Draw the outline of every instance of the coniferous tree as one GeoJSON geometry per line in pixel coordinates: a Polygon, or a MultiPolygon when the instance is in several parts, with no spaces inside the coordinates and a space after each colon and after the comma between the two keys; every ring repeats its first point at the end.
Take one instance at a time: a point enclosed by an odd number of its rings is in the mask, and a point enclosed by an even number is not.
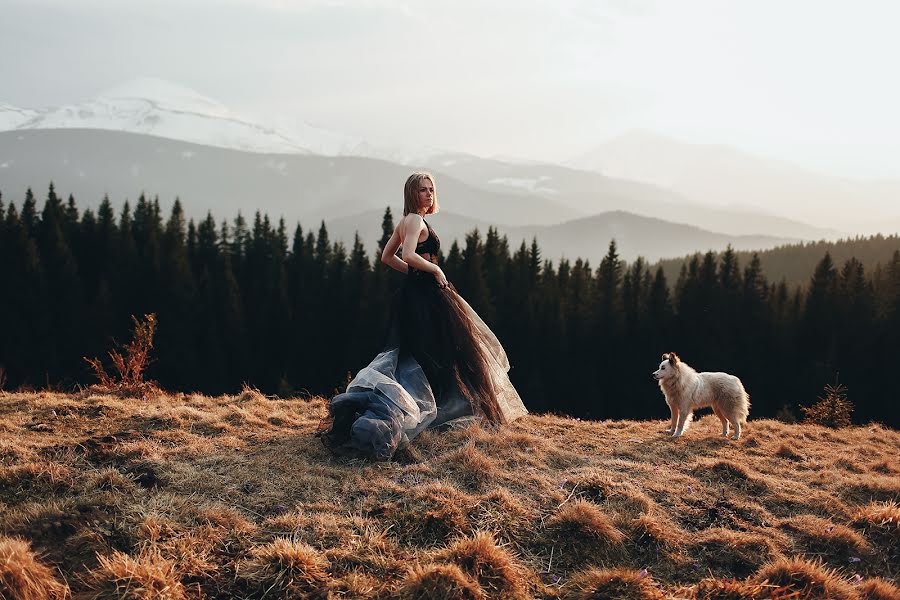
{"type": "Polygon", "coordinates": [[[191,338],[194,324],[194,314],[192,307],[196,301],[195,283],[187,252],[185,215],[180,200],[176,197],[160,241],[160,284],[163,292],[160,296],[158,308],[159,329],[157,335],[156,344],[159,361],[153,372],[158,374],[159,379],[176,382],[178,388],[189,387],[193,372],[198,369],[196,352],[191,338]]]}
{"type": "Polygon", "coordinates": [[[47,376],[59,380],[67,379],[73,381],[78,377],[81,366],[81,357],[78,353],[77,345],[82,333],[83,292],[76,261],[65,236],[66,218],[64,207],[51,182],[36,233],[39,254],[47,283],[47,295],[41,303],[45,310],[42,320],[47,326],[45,343],[47,348],[48,359],[45,365],[47,376]]]}
{"type": "Polygon", "coordinates": [[[462,255],[458,243],[455,239],[452,243],[446,259],[443,264],[442,268],[449,281],[456,286],[460,281],[462,270],[462,255]]]}
{"type": "Polygon", "coordinates": [[[493,323],[495,314],[493,304],[491,300],[484,264],[484,247],[479,233],[477,229],[466,235],[466,245],[462,252],[462,275],[459,287],[462,294],[473,308],[489,325],[493,323]]]}
{"type": "Polygon", "coordinates": [[[41,368],[47,364],[48,358],[44,342],[49,332],[43,304],[47,294],[47,285],[36,244],[18,213],[15,204],[10,202],[5,215],[3,244],[4,268],[4,293],[0,295],[0,306],[4,307],[0,315],[2,330],[0,337],[0,366],[4,367],[10,388],[22,385],[39,385],[43,383],[38,377],[41,368]]]}
{"type": "Polygon", "coordinates": [[[596,305],[597,329],[598,335],[616,335],[616,331],[618,311],[619,289],[623,265],[618,255],[616,240],[612,239],[609,244],[608,251],[597,270],[596,279],[596,305]]]}
{"type": "MultiPolygon", "coordinates": [[[[34,234],[38,223],[36,200],[30,187],[26,190],[26,197],[24,201],[21,216],[21,223],[25,230],[26,234],[30,236],[34,234]]],[[[51,190],[53,185],[51,181],[51,190]]]]}

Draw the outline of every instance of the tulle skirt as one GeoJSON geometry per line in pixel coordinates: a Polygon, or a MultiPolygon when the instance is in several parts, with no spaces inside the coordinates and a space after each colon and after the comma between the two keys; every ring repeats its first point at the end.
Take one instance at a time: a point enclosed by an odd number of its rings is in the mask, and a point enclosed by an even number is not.
{"type": "Polygon", "coordinates": [[[335,449],[348,448],[360,451],[376,459],[386,460],[426,428],[481,419],[500,424],[508,423],[528,413],[508,376],[510,366],[507,356],[496,336],[453,287],[439,288],[433,275],[411,269],[392,301],[389,331],[384,349],[365,367],[359,371],[346,390],[332,399],[322,437],[327,446],[335,449]]]}

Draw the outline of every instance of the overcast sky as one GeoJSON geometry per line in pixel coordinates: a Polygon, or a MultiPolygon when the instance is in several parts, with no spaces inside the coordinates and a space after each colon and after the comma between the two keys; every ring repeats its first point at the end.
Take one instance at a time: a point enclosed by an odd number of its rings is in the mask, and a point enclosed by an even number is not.
{"type": "Polygon", "coordinates": [[[118,83],[139,76],[157,77],[187,86],[245,116],[259,120],[290,119],[387,143],[447,148],[475,153],[562,161],[578,155],[623,131],[639,128],[694,142],[724,143],[762,155],[789,159],[824,172],[868,178],[900,178],[900,79],[898,75],[900,3],[890,0],[582,0],[420,0],[294,0],[0,0],[0,102],[34,109],[81,102],[118,83]]]}

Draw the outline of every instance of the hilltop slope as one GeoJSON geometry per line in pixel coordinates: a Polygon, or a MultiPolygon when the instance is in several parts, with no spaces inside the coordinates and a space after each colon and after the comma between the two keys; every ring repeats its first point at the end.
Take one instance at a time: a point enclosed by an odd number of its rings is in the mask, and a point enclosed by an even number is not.
{"type": "Polygon", "coordinates": [[[676,442],[664,436],[662,421],[584,422],[556,416],[529,416],[498,432],[475,427],[423,434],[396,462],[380,463],[330,455],[314,435],[325,405],[322,400],[268,398],[248,389],[238,396],[162,395],[139,399],[90,394],[0,393],[0,596],[20,597],[39,590],[61,598],[69,587],[75,597],[353,597],[433,597],[438,588],[445,598],[611,597],[626,598],[764,598],[807,590],[790,597],[889,598],[898,587],[881,579],[898,576],[899,432],[875,425],[838,430],[751,419],[744,439],[735,443],[715,436],[719,425],[704,417],[676,442]]]}

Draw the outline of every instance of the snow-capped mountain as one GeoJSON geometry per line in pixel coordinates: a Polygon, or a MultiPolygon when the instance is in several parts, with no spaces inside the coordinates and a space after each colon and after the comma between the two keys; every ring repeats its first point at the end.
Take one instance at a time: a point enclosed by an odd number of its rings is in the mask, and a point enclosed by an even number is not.
{"type": "Polygon", "coordinates": [[[0,131],[17,129],[24,123],[32,119],[39,114],[37,111],[19,108],[6,104],[0,103],[0,131]]]}
{"type": "Polygon", "coordinates": [[[310,154],[329,156],[360,156],[410,164],[420,162],[442,151],[435,149],[412,149],[383,145],[374,145],[361,138],[314,127],[297,119],[281,118],[271,123],[261,123],[234,113],[221,103],[184,86],[156,78],[143,77],[131,80],[103,91],[90,101],[43,110],[22,109],[0,103],[0,131],[19,129],[97,129],[146,134],[204,145],[259,153],[310,154]]]}

